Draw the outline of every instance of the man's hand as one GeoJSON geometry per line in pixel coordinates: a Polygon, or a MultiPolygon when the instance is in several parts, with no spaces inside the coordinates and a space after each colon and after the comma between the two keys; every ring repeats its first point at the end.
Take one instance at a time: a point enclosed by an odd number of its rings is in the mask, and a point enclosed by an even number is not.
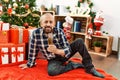
{"type": "Polygon", "coordinates": [[[26,65],[28,64],[22,64],[18,66],[22,69],[30,68],[26,65]]]}
{"type": "Polygon", "coordinates": [[[49,52],[56,53],[58,49],[57,49],[55,45],[49,45],[47,49],[49,52]]]}
{"type": "Polygon", "coordinates": [[[49,45],[47,49],[48,51],[53,53],[61,55],[61,56],[65,56],[64,50],[60,49],[57,49],[55,45],[49,45]]]}

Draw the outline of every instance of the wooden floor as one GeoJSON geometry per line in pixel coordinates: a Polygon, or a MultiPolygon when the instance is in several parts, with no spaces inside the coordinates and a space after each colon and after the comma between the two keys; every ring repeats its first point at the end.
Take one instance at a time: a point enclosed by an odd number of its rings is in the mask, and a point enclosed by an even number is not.
{"type": "MultiPolygon", "coordinates": [[[[94,66],[97,68],[99,68],[103,70],[109,74],[113,75],[115,77],[119,80],[120,80],[120,62],[117,57],[118,56],[114,54],[107,57],[98,56],[98,55],[91,54],[91,55],[93,62],[94,66]]],[[[73,57],[80,57],[78,53],[73,57]]]]}

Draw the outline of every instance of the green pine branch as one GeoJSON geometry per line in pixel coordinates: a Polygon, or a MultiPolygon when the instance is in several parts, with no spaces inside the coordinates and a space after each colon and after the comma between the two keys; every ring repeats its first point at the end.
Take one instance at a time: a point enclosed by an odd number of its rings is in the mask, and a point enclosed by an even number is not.
{"type": "Polygon", "coordinates": [[[17,0],[14,2],[11,0],[7,1],[9,2],[4,2],[4,0],[1,0],[1,2],[3,6],[3,14],[1,16],[1,20],[6,23],[10,23],[10,25],[13,25],[24,26],[24,23],[28,23],[30,27],[31,26],[36,27],[39,25],[39,21],[40,15],[39,17],[40,14],[38,10],[37,12],[34,8],[36,7],[36,2],[35,1],[37,0],[19,0],[21,1],[17,0]],[[15,13],[16,14],[11,13],[10,15],[8,12],[9,5],[10,5],[12,9],[15,13]],[[14,8],[13,4],[15,3],[19,6],[15,8],[14,8]],[[26,3],[29,7],[27,8],[25,7],[26,3]]]}

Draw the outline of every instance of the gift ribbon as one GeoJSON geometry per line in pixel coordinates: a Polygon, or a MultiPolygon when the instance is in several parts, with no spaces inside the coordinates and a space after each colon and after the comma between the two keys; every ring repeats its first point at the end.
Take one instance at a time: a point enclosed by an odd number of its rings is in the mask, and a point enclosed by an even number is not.
{"type": "Polygon", "coordinates": [[[23,38],[24,34],[23,36],[23,30],[25,29],[20,29],[19,27],[19,41],[17,42],[22,43],[23,42],[23,38]]]}
{"type": "Polygon", "coordinates": [[[1,48],[0,51],[0,64],[2,64],[2,56],[3,58],[5,54],[8,54],[8,52],[5,52],[1,51],[1,48]]]}
{"type": "Polygon", "coordinates": [[[10,29],[10,32],[11,36],[9,37],[12,37],[11,42],[14,43],[18,44],[19,43],[27,43],[29,40],[29,34],[28,29],[16,28],[12,29],[10,29]]]}
{"type": "Polygon", "coordinates": [[[18,61],[18,56],[20,56],[20,54],[24,54],[24,52],[18,51],[16,47],[14,52],[12,52],[12,53],[16,60],[17,63],[18,61]]]}

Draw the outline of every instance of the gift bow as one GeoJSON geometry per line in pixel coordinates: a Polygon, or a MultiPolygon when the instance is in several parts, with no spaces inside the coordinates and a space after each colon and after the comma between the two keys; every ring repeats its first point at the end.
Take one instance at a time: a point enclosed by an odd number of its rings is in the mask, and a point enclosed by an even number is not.
{"type": "Polygon", "coordinates": [[[24,52],[16,50],[18,49],[16,47],[15,49],[12,53],[15,58],[16,58],[16,62],[18,62],[18,58],[17,57],[21,55],[19,54],[24,54],[24,52]]]}
{"type": "Polygon", "coordinates": [[[5,52],[0,49],[0,65],[2,62],[2,56],[3,58],[5,54],[8,54],[8,52],[5,52]]]}

